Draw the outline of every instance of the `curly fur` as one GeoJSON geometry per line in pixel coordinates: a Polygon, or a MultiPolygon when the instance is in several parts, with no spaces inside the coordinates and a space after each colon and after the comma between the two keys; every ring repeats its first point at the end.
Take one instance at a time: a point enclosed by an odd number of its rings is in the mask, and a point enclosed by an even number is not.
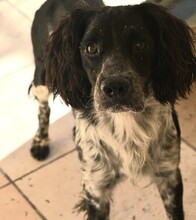
{"type": "Polygon", "coordinates": [[[61,95],[65,102],[73,107],[76,119],[75,140],[82,166],[83,174],[83,199],[77,206],[80,211],[85,211],[88,220],[100,220],[109,219],[109,205],[112,195],[112,190],[118,182],[129,178],[135,184],[141,175],[149,175],[156,184],[160,192],[169,219],[184,220],[182,200],[183,189],[180,171],[178,167],[180,160],[180,130],[174,105],[180,98],[186,98],[196,77],[195,69],[196,65],[194,42],[195,36],[189,27],[182,21],[171,15],[162,7],[148,3],[144,3],[136,6],[104,7],[97,9],[92,9],[88,7],[78,8],[62,19],[59,25],[50,37],[45,50],[45,60],[47,84],[50,91],[61,95]]]}

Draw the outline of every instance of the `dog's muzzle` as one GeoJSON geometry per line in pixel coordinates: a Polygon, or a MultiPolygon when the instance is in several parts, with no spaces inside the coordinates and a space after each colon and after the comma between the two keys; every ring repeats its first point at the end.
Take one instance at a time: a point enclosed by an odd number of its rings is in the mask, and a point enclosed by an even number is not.
{"type": "Polygon", "coordinates": [[[144,106],[143,105],[143,99],[141,93],[138,94],[137,90],[133,84],[132,79],[131,77],[113,76],[111,77],[103,77],[100,82],[99,87],[97,94],[99,98],[98,106],[98,110],[102,111],[119,112],[131,111],[138,112],[142,111],[144,106]]]}

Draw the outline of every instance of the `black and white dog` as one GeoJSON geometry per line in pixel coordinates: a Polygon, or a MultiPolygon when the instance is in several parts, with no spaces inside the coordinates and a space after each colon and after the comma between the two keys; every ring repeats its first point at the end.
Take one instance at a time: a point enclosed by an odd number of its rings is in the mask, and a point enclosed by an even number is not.
{"type": "Polygon", "coordinates": [[[75,135],[75,141],[82,166],[83,174],[83,200],[77,204],[78,211],[85,211],[88,220],[104,220],[109,219],[110,202],[112,191],[118,182],[128,179],[135,182],[140,175],[149,175],[156,184],[159,190],[169,219],[180,220],[184,219],[182,198],[183,190],[181,175],[179,168],[180,154],[180,129],[174,105],[179,98],[186,98],[196,77],[196,64],[195,49],[193,43],[195,36],[188,26],[182,21],[168,13],[162,7],[148,3],[132,6],[104,7],[102,0],[71,1],[73,0],[60,1],[48,0],[36,14],[32,29],[32,38],[34,49],[36,67],[34,80],[31,88],[40,103],[39,129],[34,139],[31,151],[33,156],[38,159],[43,159],[49,154],[48,139],[48,121],[49,115],[48,98],[49,92],[61,95],[65,103],[72,106],[76,120],[75,135]],[[49,36],[63,15],[65,16],[50,37],[46,47],[44,56],[45,66],[43,62],[43,48],[49,36]]]}

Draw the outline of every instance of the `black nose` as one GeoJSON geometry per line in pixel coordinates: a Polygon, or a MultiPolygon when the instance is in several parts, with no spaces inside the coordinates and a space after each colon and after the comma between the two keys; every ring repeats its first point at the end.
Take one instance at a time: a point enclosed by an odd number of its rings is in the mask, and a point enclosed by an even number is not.
{"type": "Polygon", "coordinates": [[[130,87],[130,83],[128,79],[120,77],[114,77],[110,78],[106,78],[102,81],[101,85],[101,89],[104,93],[105,95],[114,100],[118,100],[122,99],[126,96],[128,92],[130,87]]]}

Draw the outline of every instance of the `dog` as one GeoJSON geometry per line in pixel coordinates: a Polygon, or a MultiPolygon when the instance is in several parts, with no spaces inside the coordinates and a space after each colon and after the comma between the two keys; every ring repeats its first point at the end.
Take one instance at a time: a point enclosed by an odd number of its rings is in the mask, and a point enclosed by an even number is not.
{"type": "Polygon", "coordinates": [[[47,21],[43,20],[43,12],[37,12],[32,30],[36,68],[34,80],[31,88],[40,103],[40,126],[33,142],[31,153],[36,159],[43,159],[49,154],[48,137],[48,126],[49,108],[47,100],[49,93],[59,94],[63,99],[65,103],[73,108],[76,123],[74,131],[74,139],[83,170],[83,184],[82,199],[76,206],[76,210],[85,212],[87,220],[109,220],[110,202],[113,190],[118,183],[127,179],[134,183],[138,181],[139,177],[148,175],[157,186],[165,208],[168,218],[174,220],[184,220],[183,201],[183,187],[181,173],[179,168],[180,156],[180,128],[175,107],[176,102],[182,98],[186,98],[191,90],[191,86],[196,78],[196,62],[194,42],[195,36],[189,27],[183,21],[168,13],[165,8],[151,3],[143,3],[139,5],[129,6],[105,7],[101,1],[76,1],[77,7],[73,10],[74,5],[67,6],[62,10],[63,4],[57,8],[55,14],[49,13],[52,8],[52,0],[45,3],[49,7],[45,11],[47,21]],[[50,36],[51,29],[57,25],[57,19],[61,21],[50,36]],[[39,22],[41,27],[45,27],[47,31],[37,28],[39,22]],[[45,43],[44,57],[41,49],[45,43]],[[62,20],[60,15],[66,15],[62,20]],[[43,26],[42,21],[48,24],[43,26]],[[48,42],[46,37],[50,35],[48,42]]]}

